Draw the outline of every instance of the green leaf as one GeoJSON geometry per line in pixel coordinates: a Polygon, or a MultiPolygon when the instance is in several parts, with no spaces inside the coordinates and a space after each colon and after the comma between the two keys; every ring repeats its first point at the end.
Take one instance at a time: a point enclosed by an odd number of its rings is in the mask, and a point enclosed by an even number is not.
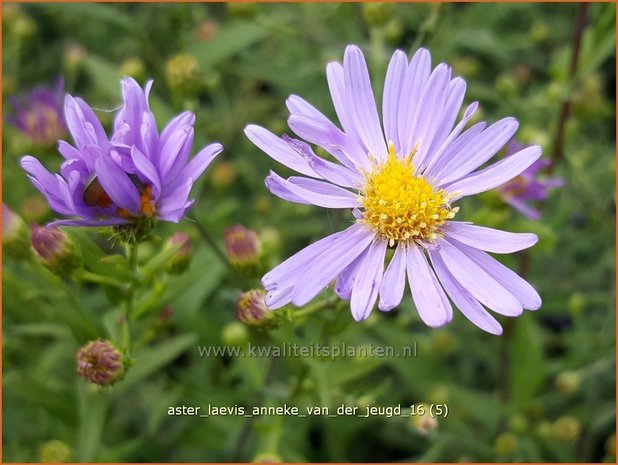
{"type": "Polygon", "coordinates": [[[93,3],[54,3],[52,4],[40,4],[40,6],[54,12],[58,12],[75,17],[79,16],[83,17],[84,22],[101,22],[120,27],[130,32],[134,32],[138,29],[135,22],[131,16],[124,13],[115,6],[93,3]]]}
{"type": "Polygon", "coordinates": [[[84,67],[94,82],[96,87],[105,93],[106,96],[113,99],[119,99],[120,93],[120,86],[119,84],[121,76],[117,68],[113,66],[110,62],[103,58],[89,53],[84,59],[84,67]]]}
{"type": "Polygon", "coordinates": [[[196,343],[197,338],[195,334],[184,334],[171,339],[152,347],[145,348],[138,352],[134,356],[134,363],[128,370],[126,377],[117,384],[113,389],[112,394],[118,396],[128,389],[137,384],[157,371],[172,361],[189,348],[196,343]]]}
{"type": "Polygon", "coordinates": [[[541,336],[532,315],[527,314],[515,321],[511,344],[509,348],[511,356],[510,383],[511,401],[513,405],[517,407],[521,406],[534,397],[545,378],[545,368],[541,343],[541,336]]]}
{"type": "Polygon", "coordinates": [[[80,380],[78,390],[79,422],[80,426],[78,431],[77,458],[79,462],[91,462],[95,460],[100,447],[108,408],[109,398],[105,391],[97,390],[93,390],[92,386],[80,380]]]}
{"type": "Polygon", "coordinates": [[[109,276],[121,281],[129,281],[133,279],[133,273],[127,260],[124,256],[115,254],[117,255],[106,256],[99,260],[99,263],[105,271],[104,275],[109,276]]]}
{"type": "Polygon", "coordinates": [[[260,25],[250,22],[236,22],[221,28],[213,38],[209,41],[196,43],[188,48],[188,52],[194,55],[202,68],[210,68],[226,60],[239,53],[265,38],[268,34],[268,31],[260,25]]]}

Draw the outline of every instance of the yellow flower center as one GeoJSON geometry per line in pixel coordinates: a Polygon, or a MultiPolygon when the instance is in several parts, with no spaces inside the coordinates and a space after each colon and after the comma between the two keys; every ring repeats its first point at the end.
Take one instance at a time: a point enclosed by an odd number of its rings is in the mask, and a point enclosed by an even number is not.
{"type": "Polygon", "coordinates": [[[413,242],[433,240],[440,236],[440,227],[449,219],[453,218],[458,211],[458,207],[451,209],[449,203],[450,195],[442,189],[435,190],[430,183],[421,176],[415,175],[412,161],[416,148],[404,159],[397,159],[393,142],[388,142],[389,155],[386,161],[379,165],[374,163],[374,169],[365,175],[365,184],[361,194],[361,200],[364,208],[363,217],[360,221],[369,225],[383,238],[389,241],[390,247],[399,242],[413,242]]]}

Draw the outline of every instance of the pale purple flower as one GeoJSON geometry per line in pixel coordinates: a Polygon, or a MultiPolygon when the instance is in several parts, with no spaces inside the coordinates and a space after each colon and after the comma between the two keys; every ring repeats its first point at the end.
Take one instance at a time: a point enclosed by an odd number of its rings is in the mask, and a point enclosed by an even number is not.
{"type": "MultiPolygon", "coordinates": [[[[565,184],[561,177],[545,178],[541,177],[541,171],[545,170],[551,163],[548,159],[538,159],[518,176],[512,179],[503,185],[498,187],[497,191],[503,200],[528,218],[534,220],[538,220],[541,215],[541,211],[531,205],[532,202],[545,202],[549,194],[549,189],[561,187],[565,184]]],[[[513,139],[506,144],[506,157],[511,156],[527,147],[513,139]]]]}
{"type": "Polygon", "coordinates": [[[144,91],[132,78],[124,78],[122,82],[123,104],[116,117],[113,136],[109,139],[94,112],[82,99],[67,95],[65,101],[65,117],[76,146],[60,140],[58,148],[66,161],[62,164],[60,174],[51,175],[35,157],[25,155],[20,162],[35,186],[44,194],[53,210],[60,214],[78,218],[58,221],[54,224],[81,226],[97,226],[116,225],[154,219],[173,222],[180,222],[194,201],[187,199],[194,182],[223,148],[219,143],[209,144],[189,161],[193,140],[194,113],[188,112],[182,113],[171,121],[160,134],[153,114],[148,106],[148,94],[153,81],[148,82],[144,91]]]}
{"type": "Polygon", "coordinates": [[[506,316],[518,316],[526,309],[539,309],[542,300],[531,285],[485,252],[510,253],[533,246],[538,241],[537,235],[510,233],[453,220],[459,209],[451,206],[458,199],[495,188],[521,173],[541,156],[541,147],[530,147],[485,168],[481,168],[515,133],[519,124],[512,118],[505,118],[489,126],[482,122],[463,130],[477,108],[476,102],[467,107],[460,122],[455,124],[464,96],[466,84],[462,78],[452,78],[450,66],[439,64],[432,72],[429,51],[420,48],[409,63],[403,51],[395,52],[388,67],[382,103],[382,126],[377,110],[364,57],[358,46],[348,46],[342,64],[330,63],[327,67],[328,84],[342,130],[309,103],[295,95],[287,100],[290,128],[301,138],[326,150],[338,162],[332,162],[317,156],[306,142],[288,137],[280,138],[263,128],[249,124],[244,131],[251,141],[273,158],[303,175],[283,179],[272,171],[265,183],[274,194],[285,200],[329,208],[351,209],[356,222],[350,227],[313,243],[279,265],[264,276],[262,282],[267,291],[266,304],[272,310],[290,303],[303,307],[334,280],[336,294],[350,300],[352,315],[357,320],[367,319],[377,300],[379,310],[389,311],[401,303],[407,281],[420,318],[431,327],[443,326],[452,320],[452,301],[469,320],[489,333],[500,334],[503,329],[484,307],[506,316]],[[394,255],[386,267],[388,247],[394,248],[394,255]]]}
{"type": "Polygon", "coordinates": [[[66,135],[67,130],[62,111],[62,103],[64,91],[64,80],[59,77],[53,89],[47,86],[39,86],[32,89],[29,93],[11,98],[9,102],[11,109],[10,114],[6,117],[6,121],[27,136],[37,145],[46,146],[50,145],[66,135]]]}

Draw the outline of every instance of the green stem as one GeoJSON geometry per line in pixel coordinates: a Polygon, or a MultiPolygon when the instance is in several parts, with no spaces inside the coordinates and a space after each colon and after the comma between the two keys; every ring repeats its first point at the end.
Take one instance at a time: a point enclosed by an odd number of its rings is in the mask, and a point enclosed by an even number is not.
{"type": "Polygon", "coordinates": [[[310,315],[326,308],[332,307],[335,302],[335,298],[332,298],[316,303],[312,305],[309,305],[301,309],[294,312],[294,318],[297,319],[304,318],[310,315]]]}
{"type": "Polygon", "coordinates": [[[576,79],[578,63],[582,41],[583,34],[587,24],[588,3],[582,1],[579,6],[574,26],[571,44],[571,54],[569,70],[569,77],[570,89],[566,98],[562,103],[554,137],[550,159],[550,164],[547,169],[548,174],[552,174],[556,166],[564,155],[564,140],[567,122],[571,112],[571,96],[573,85],[576,79]]]}
{"type": "Polygon", "coordinates": [[[126,300],[125,313],[123,321],[123,347],[127,357],[129,357],[131,352],[131,336],[130,319],[133,312],[135,289],[137,278],[137,273],[138,265],[137,261],[138,255],[138,250],[139,246],[138,243],[127,244],[127,256],[130,268],[133,274],[133,278],[126,294],[126,300]]]}
{"type": "Polygon", "coordinates": [[[201,237],[214,252],[221,261],[231,270],[235,273],[237,273],[236,269],[232,266],[227,257],[225,253],[221,250],[217,244],[204,227],[195,219],[191,218],[191,222],[192,220],[196,226],[201,237]]]}

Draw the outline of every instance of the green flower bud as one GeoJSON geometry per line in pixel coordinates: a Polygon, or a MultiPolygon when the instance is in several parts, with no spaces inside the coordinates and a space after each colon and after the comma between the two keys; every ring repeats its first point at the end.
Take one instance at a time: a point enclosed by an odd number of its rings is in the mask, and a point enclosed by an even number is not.
{"type": "Polygon", "coordinates": [[[508,433],[503,433],[498,436],[495,441],[494,447],[496,451],[499,455],[510,456],[514,454],[517,449],[518,443],[517,437],[514,434],[506,432],[508,433]]]}
{"type": "Polygon", "coordinates": [[[536,434],[539,438],[544,439],[548,439],[552,434],[552,426],[550,422],[546,421],[542,421],[536,426],[535,431],[536,434]]]}
{"type": "Polygon", "coordinates": [[[556,420],[552,426],[552,433],[553,437],[559,440],[567,442],[575,442],[579,438],[581,431],[581,425],[579,421],[575,418],[570,416],[564,416],[556,420]]]}
{"type": "Polygon", "coordinates": [[[467,78],[473,78],[478,76],[481,70],[480,64],[478,60],[472,57],[464,56],[456,56],[453,62],[453,70],[455,74],[460,75],[467,78]]]}
{"type": "Polygon", "coordinates": [[[2,241],[3,253],[15,259],[25,259],[31,257],[30,238],[30,233],[29,229],[20,216],[19,216],[11,210],[3,203],[2,206],[2,241]]]}
{"type": "Polygon", "coordinates": [[[259,234],[259,239],[262,247],[263,255],[270,256],[278,253],[280,249],[281,245],[281,236],[278,230],[272,227],[268,227],[261,230],[259,234]]]}
{"type": "Polygon", "coordinates": [[[496,89],[502,96],[512,97],[517,95],[519,90],[519,85],[516,79],[510,74],[503,74],[497,77],[496,82],[496,89]]]}
{"type": "Polygon", "coordinates": [[[97,340],[88,343],[80,348],[77,353],[77,373],[91,383],[99,385],[110,385],[121,379],[124,375],[125,370],[124,366],[123,355],[110,341],[102,340],[97,340]]]}
{"type": "Polygon", "coordinates": [[[555,387],[561,394],[568,395],[572,394],[578,391],[581,384],[581,376],[578,372],[574,371],[566,371],[558,374],[555,380],[555,387]]]}
{"type": "Polygon", "coordinates": [[[430,390],[427,397],[429,402],[436,404],[446,404],[449,399],[449,390],[447,386],[443,385],[437,385],[430,390]]]}
{"type": "Polygon", "coordinates": [[[70,447],[62,441],[58,440],[49,440],[42,444],[39,453],[39,462],[46,463],[63,463],[70,462],[72,453],[70,447]]]}
{"type": "Polygon", "coordinates": [[[166,249],[177,248],[176,252],[170,259],[166,265],[165,270],[171,274],[178,274],[182,273],[188,269],[192,258],[192,246],[191,239],[187,233],[183,232],[176,232],[168,239],[164,247],[166,249]]]}
{"type": "Polygon", "coordinates": [[[64,51],[64,66],[68,72],[75,72],[80,68],[83,63],[86,56],[86,51],[81,45],[77,44],[69,44],[64,51]]]}
{"type": "Polygon", "coordinates": [[[533,23],[530,33],[531,38],[533,42],[538,43],[542,43],[546,41],[550,36],[550,29],[547,23],[543,21],[537,21],[533,23]]]}
{"type": "Polygon", "coordinates": [[[229,2],[225,4],[229,14],[229,15],[236,18],[240,18],[249,19],[254,17],[257,11],[257,5],[252,2],[229,2]]]}
{"type": "Polygon", "coordinates": [[[248,331],[245,325],[237,321],[228,323],[224,326],[221,333],[222,341],[226,346],[233,347],[241,347],[247,344],[249,339],[248,331]]]}
{"type": "Polygon", "coordinates": [[[431,344],[434,350],[443,355],[447,355],[451,354],[455,350],[456,344],[456,339],[450,331],[444,330],[437,330],[432,333],[431,338],[431,344]]]}
{"type": "Polygon", "coordinates": [[[20,207],[20,211],[23,216],[24,220],[28,225],[34,222],[39,223],[43,221],[48,216],[50,211],[47,203],[45,199],[39,195],[33,195],[25,198],[22,202],[20,207]]]}
{"type": "Polygon", "coordinates": [[[369,26],[383,26],[391,19],[394,9],[392,3],[377,3],[371,2],[371,3],[362,3],[362,11],[364,19],[369,26]]]}
{"type": "Polygon", "coordinates": [[[517,434],[521,434],[525,433],[528,429],[528,422],[525,416],[517,414],[509,417],[509,429],[513,432],[517,434]]]}
{"type": "Polygon", "coordinates": [[[398,18],[394,18],[385,25],[383,29],[384,38],[387,44],[393,46],[397,46],[403,34],[403,28],[398,18]]]}
{"type": "Polygon", "coordinates": [[[179,53],[167,61],[165,74],[169,88],[174,93],[184,97],[193,97],[200,91],[201,85],[201,81],[199,67],[197,60],[194,56],[186,53],[179,53]]]}
{"type": "Polygon", "coordinates": [[[586,298],[584,293],[577,291],[570,295],[568,302],[568,308],[571,313],[576,314],[581,313],[584,308],[586,304],[586,298]]]}
{"type": "Polygon", "coordinates": [[[14,21],[11,26],[14,35],[16,39],[21,40],[28,38],[35,34],[37,30],[37,26],[35,22],[28,16],[21,14],[14,21]]]}
{"type": "Polygon", "coordinates": [[[69,277],[80,265],[80,254],[77,246],[65,232],[58,228],[50,226],[40,226],[33,224],[31,230],[31,244],[36,256],[41,262],[45,266],[55,273],[63,277],[69,277]]]}
{"type": "Polygon", "coordinates": [[[120,73],[124,76],[129,76],[134,78],[139,81],[143,80],[145,77],[145,66],[143,62],[140,58],[136,57],[130,57],[122,62],[120,65],[120,73]]]}

